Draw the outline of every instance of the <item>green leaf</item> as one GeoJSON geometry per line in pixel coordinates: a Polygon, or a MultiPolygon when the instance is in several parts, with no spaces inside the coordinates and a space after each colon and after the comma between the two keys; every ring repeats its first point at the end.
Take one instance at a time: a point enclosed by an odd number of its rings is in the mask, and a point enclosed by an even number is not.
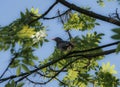
{"type": "Polygon", "coordinates": [[[67,30],[69,30],[74,29],[83,31],[86,30],[90,30],[94,28],[95,26],[95,25],[99,24],[95,22],[96,20],[94,18],[87,16],[83,14],[81,14],[74,12],[76,13],[73,13],[71,14],[69,19],[68,20],[64,25],[64,29],[67,30]],[[96,24],[95,24],[95,23],[96,23],[96,24]]]}
{"type": "Polygon", "coordinates": [[[16,69],[16,74],[17,76],[20,75],[21,71],[21,66],[18,66],[17,71],[16,69]]]}
{"type": "Polygon", "coordinates": [[[12,80],[11,85],[12,86],[14,87],[15,86],[15,82],[16,81],[12,80]]]}
{"type": "Polygon", "coordinates": [[[115,28],[111,30],[114,32],[120,34],[120,28],[115,28]]]}
{"type": "Polygon", "coordinates": [[[11,85],[12,84],[8,83],[4,86],[7,87],[11,87],[11,85]]]}
{"type": "Polygon", "coordinates": [[[40,40],[40,46],[44,45],[43,44],[42,40],[41,42],[40,40]]]}
{"type": "Polygon", "coordinates": [[[28,16],[30,13],[28,9],[26,9],[26,15],[28,16]]]}
{"type": "Polygon", "coordinates": [[[95,23],[97,25],[101,25],[99,23],[95,23]]]}
{"type": "Polygon", "coordinates": [[[29,65],[34,66],[35,65],[33,61],[31,60],[29,60],[28,63],[29,65]]]}
{"type": "Polygon", "coordinates": [[[22,68],[27,72],[29,72],[29,70],[27,66],[23,64],[22,63],[22,68]]]}
{"type": "Polygon", "coordinates": [[[21,87],[25,84],[22,82],[18,84],[17,87],[21,87]]]}
{"type": "Polygon", "coordinates": [[[119,43],[116,50],[116,53],[119,53],[120,49],[120,43],[119,43]]]}
{"type": "Polygon", "coordinates": [[[44,39],[45,42],[50,42],[46,39],[44,39]]]}
{"type": "Polygon", "coordinates": [[[39,57],[35,56],[31,58],[34,60],[38,60],[38,58],[39,57]]]}
{"type": "Polygon", "coordinates": [[[106,6],[105,5],[104,1],[102,0],[97,0],[97,3],[102,7],[106,6]]]}
{"type": "Polygon", "coordinates": [[[19,66],[19,64],[20,60],[14,60],[14,61],[10,66],[10,68],[14,68],[19,66]]]}
{"type": "Polygon", "coordinates": [[[110,66],[110,62],[109,62],[105,64],[103,62],[101,71],[104,73],[108,73],[112,75],[113,74],[117,74],[117,71],[115,69],[114,71],[115,65],[110,66]]]}
{"type": "Polygon", "coordinates": [[[73,80],[78,77],[78,72],[74,70],[69,69],[68,72],[68,77],[72,80],[73,80]]]}
{"type": "Polygon", "coordinates": [[[23,17],[25,16],[23,12],[20,12],[21,16],[21,18],[25,18],[23,17]]]}
{"type": "Polygon", "coordinates": [[[15,83],[16,84],[14,80],[10,81],[12,82],[7,82],[9,83],[4,86],[6,87],[15,87],[15,83]]]}
{"type": "Polygon", "coordinates": [[[117,35],[114,35],[110,38],[118,40],[120,39],[120,34],[115,34],[117,35]]]}

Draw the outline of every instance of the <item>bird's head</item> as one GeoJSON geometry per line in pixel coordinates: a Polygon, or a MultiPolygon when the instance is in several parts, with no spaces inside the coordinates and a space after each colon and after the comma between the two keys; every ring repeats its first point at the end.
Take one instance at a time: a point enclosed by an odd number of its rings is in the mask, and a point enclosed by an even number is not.
{"type": "Polygon", "coordinates": [[[59,42],[63,41],[60,37],[56,37],[56,38],[51,39],[55,41],[57,42],[59,42]]]}

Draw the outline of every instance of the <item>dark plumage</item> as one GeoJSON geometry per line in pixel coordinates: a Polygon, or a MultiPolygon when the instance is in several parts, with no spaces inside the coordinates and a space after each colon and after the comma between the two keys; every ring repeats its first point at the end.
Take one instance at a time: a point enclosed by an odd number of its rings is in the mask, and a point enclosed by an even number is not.
{"type": "Polygon", "coordinates": [[[57,37],[52,40],[56,41],[56,45],[58,49],[63,50],[67,50],[73,48],[72,42],[71,44],[69,41],[65,41],[60,38],[61,37],[57,37]]]}

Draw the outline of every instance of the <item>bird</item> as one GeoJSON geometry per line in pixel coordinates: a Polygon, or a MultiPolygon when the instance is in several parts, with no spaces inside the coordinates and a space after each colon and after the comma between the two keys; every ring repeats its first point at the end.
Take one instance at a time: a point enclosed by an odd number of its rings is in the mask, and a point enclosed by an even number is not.
{"type": "Polygon", "coordinates": [[[59,37],[57,37],[51,40],[54,40],[56,43],[56,47],[61,50],[63,51],[68,50],[70,50],[74,47],[72,43],[68,41],[65,41],[59,37]]]}

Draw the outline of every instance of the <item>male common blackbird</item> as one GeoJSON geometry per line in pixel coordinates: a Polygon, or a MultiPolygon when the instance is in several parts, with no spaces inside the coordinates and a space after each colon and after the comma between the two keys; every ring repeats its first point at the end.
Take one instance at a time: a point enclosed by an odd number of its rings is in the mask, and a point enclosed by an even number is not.
{"type": "Polygon", "coordinates": [[[71,42],[62,40],[60,37],[57,37],[52,40],[56,41],[56,44],[57,48],[63,51],[64,49],[64,51],[67,50],[72,49],[73,48],[73,44],[71,42]]]}

